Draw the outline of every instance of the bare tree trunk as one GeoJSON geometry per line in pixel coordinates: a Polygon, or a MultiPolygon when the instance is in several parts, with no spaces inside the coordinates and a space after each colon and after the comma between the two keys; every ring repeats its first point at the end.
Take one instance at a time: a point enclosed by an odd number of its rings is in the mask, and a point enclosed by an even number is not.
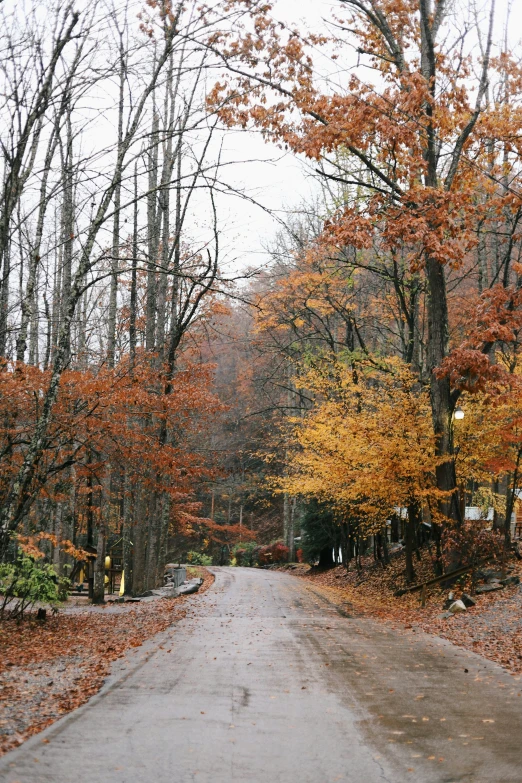
{"type": "Polygon", "coordinates": [[[28,326],[34,316],[35,304],[37,300],[37,279],[45,217],[49,201],[47,192],[48,180],[52,162],[58,142],[58,134],[54,127],[49,140],[43,168],[42,180],[40,189],[38,214],[34,246],[30,255],[30,261],[25,295],[21,300],[21,324],[16,349],[16,355],[17,361],[23,362],[25,358],[26,343],[28,326]]]}
{"type": "Polygon", "coordinates": [[[287,547],[289,539],[290,519],[290,498],[286,490],[283,495],[283,542],[287,547]]]}
{"type": "Polygon", "coordinates": [[[164,117],[165,126],[163,148],[163,162],[157,221],[159,230],[161,225],[162,232],[161,253],[161,265],[158,278],[157,322],[156,331],[156,343],[161,362],[165,351],[166,310],[168,275],[170,252],[169,248],[170,228],[169,214],[170,208],[170,183],[172,176],[174,161],[172,150],[172,136],[174,128],[173,64],[171,56],[165,88],[164,117]]]}
{"type": "Polygon", "coordinates": [[[47,370],[49,366],[51,354],[52,341],[53,323],[51,309],[44,293],[44,302],[45,316],[47,324],[46,333],[46,344],[43,363],[43,369],[47,370]]]}
{"type": "MultiPolygon", "coordinates": [[[[72,267],[74,236],[73,166],[73,148],[71,114],[71,107],[67,99],[66,127],[67,131],[65,156],[62,153],[63,179],[62,235],[62,262],[61,307],[60,320],[64,321],[67,316],[67,310],[71,296],[72,278],[72,267]]],[[[71,335],[69,331],[66,348],[66,363],[70,360],[71,335]]]]}
{"type": "Polygon", "coordinates": [[[118,169],[116,173],[117,180],[114,192],[114,209],[110,284],[108,322],[107,355],[107,363],[110,368],[114,368],[115,358],[116,336],[117,300],[119,266],[121,202],[122,176],[123,159],[120,153],[123,141],[124,92],[126,73],[126,64],[122,33],[120,33],[120,63],[119,86],[118,124],[117,151],[118,169]]]}
{"type": "Polygon", "coordinates": [[[428,370],[430,374],[430,386],[433,426],[436,439],[436,454],[446,459],[436,467],[437,487],[447,493],[447,497],[441,501],[441,510],[444,515],[460,523],[462,522],[456,489],[457,485],[453,452],[453,430],[452,417],[457,397],[450,392],[450,382],[448,377],[438,377],[435,372],[447,354],[449,335],[449,319],[447,307],[445,273],[440,261],[429,258],[427,262],[427,271],[428,289],[427,293],[428,339],[427,348],[428,370]]]}
{"type": "Polygon", "coordinates": [[[288,544],[289,550],[289,562],[295,562],[295,520],[297,504],[297,497],[292,497],[290,513],[289,528],[288,544]]]}
{"type": "Polygon", "coordinates": [[[135,507],[135,521],[132,540],[133,540],[133,558],[132,591],[133,595],[140,595],[145,589],[146,544],[146,530],[144,522],[146,518],[147,506],[145,490],[143,486],[139,485],[136,490],[135,507]]]}
{"type": "MultiPolygon", "coordinates": [[[[61,275],[63,252],[62,244],[56,241],[57,252],[55,254],[53,276],[53,285],[52,308],[51,317],[52,321],[51,340],[51,361],[55,356],[58,338],[60,330],[61,292],[62,275],[61,275]]],[[[57,224],[57,217],[55,214],[55,221],[57,224]]]]}
{"type": "MultiPolygon", "coordinates": [[[[6,357],[6,353],[8,341],[8,324],[9,302],[9,292],[11,269],[11,258],[9,241],[6,237],[4,241],[4,246],[2,250],[2,256],[3,266],[0,281],[1,286],[0,293],[0,357],[6,357]]],[[[9,232],[9,225],[4,231],[9,232]]]]}
{"type": "Polygon", "coordinates": [[[516,492],[519,481],[520,468],[520,464],[522,457],[522,449],[518,449],[515,467],[510,480],[508,476],[506,479],[506,510],[504,522],[504,532],[506,547],[509,547],[511,540],[511,520],[515,506],[516,496],[516,492]]]}
{"type": "Polygon", "coordinates": [[[136,163],[134,174],[134,204],[133,227],[132,256],[131,281],[130,298],[129,329],[129,345],[130,363],[131,369],[135,367],[136,351],[136,330],[137,308],[137,278],[138,244],[138,188],[137,165],[136,163]]]}
{"type": "Polygon", "coordinates": [[[97,536],[97,552],[95,564],[94,579],[93,603],[100,604],[105,602],[105,571],[106,541],[109,530],[111,511],[111,481],[112,471],[110,463],[106,468],[101,483],[102,488],[101,493],[99,514],[97,536]]]}
{"type": "Polygon", "coordinates": [[[407,583],[413,582],[415,578],[415,573],[413,561],[413,556],[415,549],[416,528],[419,523],[421,511],[419,505],[416,501],[412,501],[408,506],[405,527],[405,548],[406,570],[406,579],[407,583]]]}
{"type": "Polygon", "coordinates": [[[147,550],[145,584],[148,589],[157,587],[156,578],[156,572],[160,532],[161,526],[161,512],[158,506],[158,494],[155,492],[151,492],[146,505],[147,511],[146,517],[148,521],[147,550]]]}
{"type": "Polygon", "coordinates": [[[128,469],[125,474],[124,485],[124,507],[122,536],[123,540],[123,555],[122,562],[124,578],[124,594],[128,595],[132,594],[133,577],[133,560],[132,556],[134,531],[133,530],[133,514],[135,499],[135,495],[128,469]]]}
{"type": "Polygon", "coordinates": [[[156,575],[157,584],[160,584],[166,562],[167,547],[170,521],[170,517],[171,501],[170,496],[166,491],[162,495],[161,522],[160,539],[158,551],[158,555],[156,575]]]}
{"type": "Polygon", "coordinates": [[[101,518],[98,527],[97,549],[96,558],[94,566],[94,574],[93,603],[97,604],[101,604],[105,602],[105,568],[106,534],[105,523],[101,518]]]}
{"type": "Polygon", "coordinates": [[[54,535],[56,538],[56,544],[54,545],[53,558],[53,564],[58,574],[62,574],[62,566],[60,554],[60,543],[63,537],[63,531],[62,527],[64,507],[63,506],[63,502],[59,501],[56,504],[54,515],[54,535]]]}
{"type": "Polygon", "coordinates": [[[157,189],[158,179],[158,137],[159,120],[158,115],[154,106],[154,112],[151,139],[151,147],[148,154],[149,173],[147,218],[148,248],[146,314],[146,325],[145,329],[146,339],[146,350],[153,351],[155,346],[157,279],[158,231],[157,189]]]}
{"type": "Polygon", "coordinates": [[[29,352],[28,363],[33,366],[39,366],[39,318],[38,295],[38,285],[39,281],[38,266],[36,267],[34,279],[35,288],[32,294],[32,300],[30,306],[31,317],[30,326],[29,352]]]}
{"type": "MultiPolygon", "coordinates": [[[[56,68],[62,57],[63,51],[72,38],[74,30],[80,15],[67,6],[64,12],[61,22],[57,18],[57,30],[48,62],[37,76],[38,82],[36,91],[29,103],[29,110],[22,127],[13,129],[19,135],[10,156],[0,197],[0,265],[2,269],[0,296],[0,356],[5,356],[8,332],[7,316],[8,310],[10,266],[9,255],[11,221],[17,207],[23,188],[33,169],[39,144],[43,118],[51,101],[56,68]]],[[[40,63],[42,48],[35,52],[35,62],[40,63]]]]}

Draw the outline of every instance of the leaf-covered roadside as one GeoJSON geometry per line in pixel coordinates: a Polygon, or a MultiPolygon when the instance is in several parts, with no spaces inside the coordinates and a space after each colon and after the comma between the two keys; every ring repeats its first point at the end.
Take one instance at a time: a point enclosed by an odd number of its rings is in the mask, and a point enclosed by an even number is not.
{"type": "MultiPolygon", "coordinates": [[[[144,641],[185,616],[187,601],[194,600],[194,596],[181,596],[175,599],[162,599],[142,604],[116,604],[98,608],[69,609],[49,619],[43,625],[29,620],[23,623],[5,622],[0,627],[0,755],[10,750],[86,701],[99,690],[109,672],[111,663],[131,648],[140,646],[144,641]]],[[[204,580],[199,593],[208,589],[214,581],[213,575],[205,569],[197,569],[204,580]]]]}
{"type": "MultiPolygon", "coordinates": [[[[315,572],[302,565],[292,572],[314,583],[315,587],[325,591],[328,599],[349,612],[353,611],[415,631],[419,630],[442,637],[461,647],[472,651],[501,665],[514,674],[522,674],[522,590],[521,586],[507,587],[501,591],[475,596],[476,604],[464,613],[455,615],[448,619],[441,619],[443,602],[447,598],[449,590],[434,586],[428,593],[425,608],[420,606],[420,592],[394,597],[394,591],[403,586],[404,559],[400,557],[393,560],[386,570],[377,565],[366,564],[362,577],[355,571],[348,573],[342,566],[323,572],[315,572]]],[[[424,557],[422,563],[416,563],[418,582],[433,577],[429,557],[424,557]]],[[[466,577],[461,584],[453,588],[456,599],[462,592],[471,591],[470,578],[466,577]]],[[[522,577],[520,565],[512,573],[522,577]]]]}

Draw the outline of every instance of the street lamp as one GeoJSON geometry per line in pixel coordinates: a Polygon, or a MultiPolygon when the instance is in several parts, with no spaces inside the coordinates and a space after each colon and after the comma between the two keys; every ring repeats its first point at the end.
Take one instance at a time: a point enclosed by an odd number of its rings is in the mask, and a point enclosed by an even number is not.
{"type": "MultiPolygon", "coordinates": [[[[463,522],[465,521],[466,511],[466,504],[465,486],[463,482],[462,484],[458,485],[458,492],[460,511],[461,517],[463,522]]],[[[454,416],[455,420],[460,420],[464,419],[465,414],[462,408],[457,405],[454,412],[454,416]]]]}

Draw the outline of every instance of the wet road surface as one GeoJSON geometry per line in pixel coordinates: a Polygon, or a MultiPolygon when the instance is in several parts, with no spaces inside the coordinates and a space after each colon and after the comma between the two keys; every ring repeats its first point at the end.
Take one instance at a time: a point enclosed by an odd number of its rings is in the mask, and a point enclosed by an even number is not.
{"type": "Polygon", "coordinates": [[[441,640],[418,633],[393,630],[374,621],[342,615],[310,584],[285,574],[261,570],[217,568],[215,587],[193,601],[188,617],[118,664],[114,677],[93,700],[0,761],[0,780],[9,783],[72,783],[79,780],[95,783],[352,783],[462,783],[522,783],[522,681],[472,653],[462,651],[441,640]]]}

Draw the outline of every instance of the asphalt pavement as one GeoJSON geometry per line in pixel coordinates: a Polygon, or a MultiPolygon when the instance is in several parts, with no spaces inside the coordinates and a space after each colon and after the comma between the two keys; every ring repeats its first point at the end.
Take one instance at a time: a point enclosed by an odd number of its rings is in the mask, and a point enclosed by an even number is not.
{"type": "Polygon", "coordinates": [[[522,681],[476,655],[411,629],[399,631],[371,620],[341,613],[307,582],[283,573],[249,569],[217,568],[215,586],[191,602],[188,617],[119,662],[103,690],[88,703],[0,760],[0,780],[9,783],[254,783],[406,783],[522,783],[522,681]]]}

